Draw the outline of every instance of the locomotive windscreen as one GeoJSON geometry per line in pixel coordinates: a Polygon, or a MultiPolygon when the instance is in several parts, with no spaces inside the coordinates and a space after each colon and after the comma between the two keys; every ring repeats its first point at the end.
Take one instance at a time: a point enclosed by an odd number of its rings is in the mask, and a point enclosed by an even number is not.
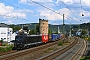
{"type": "Polygon", "coordinates": [[[16,35],[15,40],[22,40],[23,36],[17,36],[16,35]]]}

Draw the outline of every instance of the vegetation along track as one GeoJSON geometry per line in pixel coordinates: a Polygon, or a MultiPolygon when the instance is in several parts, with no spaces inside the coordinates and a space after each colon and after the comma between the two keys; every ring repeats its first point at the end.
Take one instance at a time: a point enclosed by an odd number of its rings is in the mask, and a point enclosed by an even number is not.
{"type": "Polygon", "coordinates": [[[9,54],[1,56],[0,55],[0,60],[11,60],[18,57],[31,53],[37,51],[48,47],[56,44],[58,41],[57,41],[55,42],[54,42],[46,44],[36,47],[28,49],[23,50],[9,54]]]}
{"type": "Polygon", "coordinates": [[[76,37],[74,41],[75,42],[73,42],[65,47],[61,49],[57,50],[56,51],[52,53],[39,58],[36,60],[52,60],[56,58],[58,56],[62,54],[71,48],[78,43],[78,39],[76,37]]]}

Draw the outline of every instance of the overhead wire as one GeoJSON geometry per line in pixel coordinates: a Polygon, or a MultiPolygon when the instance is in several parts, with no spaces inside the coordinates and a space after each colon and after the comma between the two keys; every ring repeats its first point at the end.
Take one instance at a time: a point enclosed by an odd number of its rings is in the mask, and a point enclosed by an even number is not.
{"type": "MultiPolygon", "coordinates": [[[[35,4],[37,4],[53,12],[56,13],[62,16],[61,14],[43,5],[40,4],[36,2],[35,1],[29,0],[35,3],[35,4]]],[[[0,0],[8,4],[17,8],[22,9],[23,9],[14,5],[2,0],[0,0]]],[[[70,19],[71,18],[71,19],[76,20],[70,17],[70,18],[66,17],[65,18],[70,19]]],[[[27,19],[24,19],[24,20],[27,20],[27,19]]],[[[23,20],[23,19],[22,20],[23,20]]]]}
{"type": "MultiPolygon", "coordinates": [[[[16,6],[7,2],[3,0],[0,0],[10,5],[19,9],[23,9],[21,8],[16,6]]],[[[17,17],[13,17],[11,18],[17,18],[21,20],[24,20],[32,22],[36,22],[37,21],[33,21],[25,19],[21,19],[17,17]]],[[[1,15],[1,16],[10,17],[12,16],[1,15]]],[[[31,13],[31,12],[30,11],[30,13],[31,13]]],[[[34,13],[34,15],[35,15],[35,14],[34,13]]],[[[15,20],[16,20],[17,19],[15,19],[15,20]]],[[[49,21],[50,21],[50,20],[49,19],[49,21]]]]}
{"type": "MultiPolygon", "coordinates": [[[[0,1],[5,2],[5,3],[10,5],[19,9],[23,9],[21,8],[16,6],[7,2],[3,0],[0,0],[0,1]]],[[[12,16],[1,15],[1,16],[10,17],[12,16]]],[[[19,19],[21,18],[15,17],[11,17],[13,18],[18,18],[19,19]]],[[[28,20],[26,19],[21,19],[22,20],[28,20]]],[[[34,15],[36,15],[35,13],[34,15]]],[[[28,21],[30,21],[29,19],[28,21]]],[[[30,13],[31,13],[31,12],[30,11],[30,13]]],[[[33,20],[33,22],[34,22],[34,21],[33,20]]]]}
{"type": "MultiPolygon", "coordinates": [[[[0,1],[5,2],[5,3],[17,8],[22,10],[22,8],[16,6],[7,2],[3,0],[0,0],[0,1]]],[[[18,18],[19,17],[14,17],[3,15],[0,14],[2,16],[7,17],[16,18],[22,20],[30,21],[31,23],[31,20],[18,18]]],[[[23,10],[24,10],[24,9],[23,8],[23,10]]],[[[30,13],[31,13],[31,12],[30,11],[30,13]]],[[[34,15],[35,15],[35,14],[34,13],[34,15]]],[[[34,22],[35,22],[35,21],[34,20],[34,22]]]]}
{"type": "Polygon", "coordinates": [[[80,0],[81,12],[81,16],[83,17],[81,21],[83,20],[84,24],[85,23],[84,19],[83,15],[84,16],[82,4],[82,1],[80,0]]]}
{"type": "Polygon", "coordinates": [[[67,8],[77,17],[77,19],[81,20],[76,16],[76,14],[72,12],[72,11],[64,2],[60,0],[66,7],[67,8]]]}
{"type": "Polygon", "coordinates": [[[81,0],[80,0],[81,10],[82,16],[85,16],[83,14],[83,10],[81,0]]]}
{"type": "MultiPolygon", "coordinates": [[[[62,16],[63,16],[63,15],[47,7],[41,4],[39,4],[39,3],[32,0],[29,1],[33,1],[32,2],[39,5],[49,10],[62,16]]],[[[73,19],[72,17],[68,18],[69,17],[66,17],[64,18],[71,19],[69,18],[73,19]]],[[[75,20],[76,19],[74,19],[74,20],[75,20]]]]}

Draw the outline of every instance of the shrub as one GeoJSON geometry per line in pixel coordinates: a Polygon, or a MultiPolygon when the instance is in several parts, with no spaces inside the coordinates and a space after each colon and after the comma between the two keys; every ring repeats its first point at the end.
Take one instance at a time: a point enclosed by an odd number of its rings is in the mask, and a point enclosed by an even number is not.
{"type": "Polygon", "coordinates": [[[1,43],[3,43],[3,40],[0,40],[1,43]]]}
{"type": "Polygon", "coordinates": [[[84,60],[84,58],[80,58],[80,60],[84,60]]]}
{"type": "Polygon", "coordinates": [[[90,42],[90,37],[88,37],[88,41],[90,42]]]}
{"type": "Polygon", "coordinates": [[[64,42],[67,43],[68,43],[68,39],[67,41],[64,42]]]}
{"type": "Polygon", "coordinates": [[[5,48],[0,47],[0,52],[5,52],[5,48]]]}
{"type": "Polygon", "coordinates": [[[48,53],[49,50],[46,50],[43,52],[48,53]]]}
{"type": "Polygon", "coordinates": [[[12,46],[0,47],[0,52],[6,52],[12,50],[13,46],[11,45],[12,46]]]}
{"type": "Polygon", "coordinates": [[[8,46],[8,44],[2,44],[2,46],[8,46]]]}
{"type": "Polygon", "coordinates": [[[87,37],[84,36],[80,37],[85,39],[87,37]]]}
{"type": "Polygon", "coordinates": [[[53,46],[52,48],[48,48],[48,50],[54,50],[53,46]]]}
{"type": "Polygon", "coordinates": [[[58,46],[63,46],[63,42],[61,41],[59,41],[58,46]]]}
{"type": "Polygon", "coordinates": [[[81,57],[80,60],[90,60],[90,56],[83,56],[85,57],[81,57]]]}

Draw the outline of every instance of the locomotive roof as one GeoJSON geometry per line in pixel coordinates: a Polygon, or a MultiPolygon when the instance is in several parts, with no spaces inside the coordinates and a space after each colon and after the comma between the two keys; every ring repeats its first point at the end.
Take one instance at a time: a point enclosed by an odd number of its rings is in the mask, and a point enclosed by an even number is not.
{"type": "Polygon", "coordinates": [[[42,36],[40,35],[26,35],[29,36],[42,36]]]}

